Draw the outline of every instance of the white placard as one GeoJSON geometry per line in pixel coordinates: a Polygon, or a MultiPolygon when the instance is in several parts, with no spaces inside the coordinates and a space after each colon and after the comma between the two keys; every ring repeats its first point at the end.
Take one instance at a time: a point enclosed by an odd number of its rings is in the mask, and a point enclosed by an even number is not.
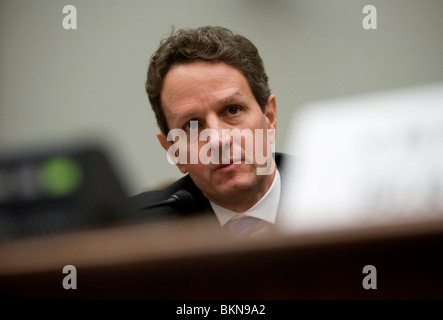
{"type": "Polygon", "coordinates": [[[286,152],[296,155],[296,163],[286,165],[286,176],[282,199],[280,224],[286,230],[293,232],[411,221],[443,217],[443,82],[430,85],[311,103],[294,116],[292,130],[286,139],[286,152]]]}

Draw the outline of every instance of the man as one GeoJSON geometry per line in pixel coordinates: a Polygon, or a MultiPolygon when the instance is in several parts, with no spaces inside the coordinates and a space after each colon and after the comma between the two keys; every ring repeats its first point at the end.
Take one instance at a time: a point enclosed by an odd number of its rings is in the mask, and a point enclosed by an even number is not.
{"type": "Polygon", "coordinates": [[[160,143],[185,176],[165,189],[142,193],[131,198],[132,202],[146,217],[172,217],[188,215],[193,213],[214,215],[221,227],[240,232],[242,237],[248,233],[239,226],[244,225],[247,230],[265,230],[276,221],[281,190],[281,165],[283,155],[277,154],[273,156],[271,146],[275,139],[276,119],[276,98],[270,92],[267,75],[257,49],[248,39],[225,28],[207,26],[194,29],[183,29],[173,33],[161,42],[157,51],[152,55],[147,73],[146,90],[160,130],[157,136],[160,143]],[[179,190],[184,190],[191,194],[193,201],[177,207],[167,205],[152,207],[170,198],[179,190]]]}

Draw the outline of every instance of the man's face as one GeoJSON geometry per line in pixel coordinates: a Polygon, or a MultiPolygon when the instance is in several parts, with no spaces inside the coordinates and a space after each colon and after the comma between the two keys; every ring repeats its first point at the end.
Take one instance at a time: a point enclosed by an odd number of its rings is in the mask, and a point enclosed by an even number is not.
{"type": "MultiPolygon", "coordinates": [[[[270,174],[264,175],[257,175],[257,168],[266,166],[263,162],[257,161],[256,152],[262,152],[262,157],[272,152],[266,149],[267,141],[273,143],[276,124],[276,108],[275,97],[270,95],[264,113],[255,99],[246,79],[240,71],[224,63],[193,62],[186,64],[174,66],[166,75],[161,93],[161,101],[169,129],[182,129],[190,136],[192,131],[191,124],[198,124],[198,134],[205,129],[210,129],[219,135],[211,136],[210,141],[191,141],[187,138],[187,163],[176,164],[183,173],[188,173],[194,182],[207,198],[225,207],[239,203],[252,197],[258,201],[271,185],[275,172],[275,165],[272,160],[270,174]],[[233,129],[243,130],[247,129],[251,130],[254,140],[254,147],[253,152],[245,147],[245,138],[242,139],[240,149],[241,163],[233,164],[240,159],[234,159],[233,153],[234,147],[232,137],[227,139],[221,132],[233,129]],[[191,164],[189,153],[193,150],[200,149],[209,143],[219,145],[219,164],[203,164],[199,156],[197,163],[191,164]],[[231,150],[228,154],[229,165],[222,161],[222,151],[231,150]],[[261,147],[255,148],[256,137],[264,139],[261,147]],[[192,142],[196,148],[191,148],[192,142]]],[[[167,150],[174,142],[168,141],[165,135],[160,133],[158,137],[161,144],[167,150]]]]}

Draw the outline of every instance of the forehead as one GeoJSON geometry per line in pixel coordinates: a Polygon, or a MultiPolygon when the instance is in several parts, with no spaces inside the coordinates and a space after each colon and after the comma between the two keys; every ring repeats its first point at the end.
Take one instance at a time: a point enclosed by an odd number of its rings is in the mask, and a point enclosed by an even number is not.
{"type": "Polygon", "coordinates": [[[207,109],[211,104],[230,99],[231,97],[236,98],[242,97],[246,99],[253,99],[252,93],[246,79],[239,70],[231,66],[221,62],[194,62],[186,64],[177,65],[172,68],[167,74],[164,80],[161,96],[162,104],[165,114],[171,116],[177,111],[184,111],[188,109],[200,108],[203,104],[207,109]]]}
{"type": "Polygon", "coordinates": [[[240,70],[223,62],[213,62],[195,61],[190,63],[174,65],[165,76],[163,89],[168,85],[178,85],[182,82],[187,82],[188,85],[196,84],[200,85],[205,84],[208,86],[216,86],[226,84],[230,82],[240,84],[248,83],[240,70]]]}

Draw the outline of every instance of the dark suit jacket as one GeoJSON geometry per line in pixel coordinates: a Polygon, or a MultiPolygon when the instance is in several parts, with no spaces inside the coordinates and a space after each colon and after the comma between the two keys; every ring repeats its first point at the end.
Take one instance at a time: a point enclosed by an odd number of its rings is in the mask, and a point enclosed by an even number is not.
{"type": "MultiPolygon", "coordinates": [[[[174,218],[200,214],[212,214],[216,218],[208,199],[203,194],[197,187],[189,175],[187,175],[176,181],[163,190],[155,190],[141,193],[137,195],[130,197],[130,203],[137,217],[143,219],[161,219],[174,218]],[[145,210],[139,210],[148,205],[166,200],[177,191],[183,189],[191,193],[194,197],[194,201],[193,205],[185,210],[177,210],[169,206],[158,207],[145,210]]],[[[281,177],[282,185],[284,184],[284,164],[291,156],[280,153],[275,153],[274,157],[281,177]]]]}

